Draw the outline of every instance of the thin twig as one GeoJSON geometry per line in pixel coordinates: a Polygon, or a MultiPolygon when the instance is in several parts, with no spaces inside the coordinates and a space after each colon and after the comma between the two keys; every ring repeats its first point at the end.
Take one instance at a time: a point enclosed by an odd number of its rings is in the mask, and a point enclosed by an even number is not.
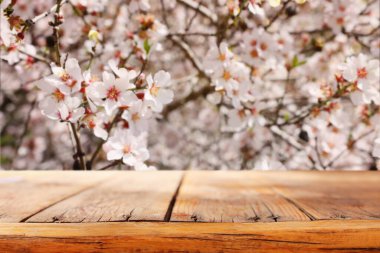
{"type": "Polygon", "coordinates": [[[61,6],[68,2],[68,0],[63,0],[61,1],[55,5],[49,10],[37,16],[31,20],[33,24],[46,17],[52,13],[57,11],[56,10],[60,8],[61,6]],[[57,8],[58,6],[59,8],[57,8]]]}
{"type": "Polygon", "coordinates": [[[197,57],[196,58],[195,54],[189,45],[180,38],[177,36],[172,36],[168,38],[175,43],[185,54],[189,60],[190,60],[193,65],[201,74],[209,79],[203,69],[203,67],[201,63],[197,57]]]}
{"type": "Polygon", "coordinates": [[[70,124],[74,138],[76,145],[76,154],[74,154],[74,157],[78,157],[80,161],[80,165],[82,170],[86,170],[85,154],[82,149],[81,142],[74,123],[70,123],[70,124]]]}
{"type": "Polygon", "coordinates": [[[274,22],[279,18],[284,11],[286,7],[290,2],[289,0],[285,2],[284,2],[281,8],[272,18],[266,26],[264,26],[264,29],[267,30],[271,27],[274,22]]]}
{"type": "MultiPolygon", "coordinates": [[[[350,149],[346,146],[341,152],[329,161],[326,165],[326,167],[330,167],[341,157],[350,149]]],[[[361,135],[357,138],[356,139],[351,141],[350,146],[351,150],[353,148],[358,141],[366,137],[374,132],[373,128],[372,130],[369,131],[361,135]]]]}
{"type": "MultiPolygon", "coordinates": [[[[103,145],[106,141],[104,140],[102,140],[98,145],[96,149],[90,159],[88,166],[90,170],[91,170],[95,161],[97,157],[100,152],[103,145]]],[[[122,112],[120,109],[117,114],[116,114],[109,127],[107,130],[107,134],[109,135],[109,134],[119,118],[121,116],[122,112]]]]}
{"type": "Polygon", "coordinates": [[[24,139],[27,134],[27,132],[30,120],[31,120],[31,115],[34,108],[36,104],[37,100],[38,99],[34,99],[31,104],[30,108],[27,114],[27,117],[24,123],[23,127],[23,131],[19,138],[17,143],[15,147],[16,156],[18,153],[18,151],[20,147],[23,142],[24,139]]]}
{"type": "Polygon", "coordinates": [[[59,31],[58,27],[60,24],[61,23],[59,19],[61,4],[62,0],[57,0],[57,7],[55,11],[54,21],[53,23],[53,27],[54,45],[54,54],[55,52],[54,60],[58,66],[59,64],[60,66],[60,58],[59,39],[59,31]]]}
{"type": "Polygon", "coordinates": [[[99,170],[105,170],[109,168],[113,167],[120,164],[122,162],[119,160],[117,160],[105,166],[98,169],[99,170]]]}
{"type": "Polygon", "coordinates": [[[218,22],[217,21],[217,17],[213,12],[203,5],[199,5],[197,2],[190,0],[178,0],[176,1],[198,12],[209,19],[214,23],[218,22]]]}
{"type": "Polygon", "coordinates": [[[186,26],[185,31],[188,31],[192,25],[193,23],[193,22],[199,13],[199,8],[201,7],[202,1],[203,0],[199,1],[198,6],[193,15],[190,19],[190,20],[186,26]]]}
{"type": "Polygon", "coordinates": [[[201,32],[172,32],[174,33],[169,33],[168,36],[198,36],[213,37],[218,35],[218,33],[201,32]]]}
{"type": "Polygon", "coordinates": [[[173,102],[166,106],[163,112],[162,111],[163,118],[167,118],[170,113],[183,106],[187,104],[188,102],[193,101],[201,97],[204,97],[211,93],[215,90],[214,87],[208,84],[199,90],[191,92],[191,93],[184,97],[173,102]]]}

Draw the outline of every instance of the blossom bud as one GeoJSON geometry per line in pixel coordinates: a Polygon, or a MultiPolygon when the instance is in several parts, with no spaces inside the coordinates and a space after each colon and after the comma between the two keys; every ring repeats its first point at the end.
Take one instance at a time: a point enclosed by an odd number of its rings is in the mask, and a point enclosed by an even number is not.
{"type": "Polygon", "coordinates": [[[23,32],[19,32],[17,35],[17,37],[18,39],[23,40],[24,38],[25,37],[23,32]]]}
{"type": "Polygon", "coordinates": [[[272,7],[278,7],[280,5],[281,1],[282,0],[269,0],[269,5],[272,7]]]}
{"type": "Polygon", "coordinates": [[[88,34],[88,37],[91,41],[95,41],[93,42],[98,43],[99,41],[100,39],[101,41],[101,35],[98,31],[91,29],[88,34]]]}

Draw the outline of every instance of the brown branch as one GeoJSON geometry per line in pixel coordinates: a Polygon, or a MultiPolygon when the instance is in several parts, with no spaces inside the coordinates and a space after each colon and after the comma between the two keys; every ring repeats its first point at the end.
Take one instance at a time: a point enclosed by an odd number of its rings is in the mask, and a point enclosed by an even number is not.
{"type": "Polygon", "coordinates": [[[58,4],[55,5],[49,10],[37,16],[30,21],[33,23],[33,24],[46,17],[52,13],[55,12],[57,12],[57,9],[60,9],[61,6],[67,2],[67,0],[63,0],[56,3],[58,4]]]}
{"type": "Polygon", "coordinates": [[[192,92],[185,97],[175,101],[168,105],[165,109],[162,114],[165,119],[173,111],[183,106],[188,102],[198,99],[200,97],[205,97],[210,93],[214,91],[214,87],[210,86],[211,80],[209,76],[205,72],[202,67],[202,65],[188,44],[178,37],[177,36],[168,37],[174,42],[175,46],[176,45],[183,51],[192,64],[198,71],[200,73],[200,77],[204,77],[208,80],[208,84],[204,87],[197,91],[192,92]]]}
{"type": "MultiPolygon", "coordinates": [[[[89,170],[91,170],[95,161],[97,157],[100,152],[103,145],[106,141],[104,140],[102,140],[98,145],[96,149],[91,157],[89,163],[88,161],[88,166],[89,170]]],[[[117,114],[116,114],[109,127],[107,130],[107,134],[109,134],[114,126],[121,116],[122,114],[122,110],[119,110],[117,114]]]]}
{"type": "Polygon", "coordinates": [[[191,27],[195,19],[199,13],[199,8],[201,7],[202,1],[203,0],[199,1],[198,6],[193,15],[190,19],[187,25],[186,26],[185,30],[186,32],[189,31],[189,30],[191,27]]]}
{"type": "Polygon", "coordinates": [[[189,45],[180,38],[177,36],[170,36],[169,39],[183,51],[188,59],[189,59],[194,67],[199,71],[201,75],[208,78],[209,79],[204,71],[201,63],[195,55],[195,54],[189,45]]]}
{"type": "Polygon", "coordinates": [[[75,159],[79,158],[80,164],[82,170],[86,170],[85,154],[82,149],[82,147],[79,136],[77,132],[77,130],[74,123],[70,123],[70,124],[73,134],[76,145],[76,152],[74,155],[74,159],[75,159]]]}
{"type": "Polygon", "coordinates": [[[49,23],[49,25],[51,25],[53,29],[54,47],[53,46],[52,58],[57,65],[60,66],[60,60],[61,54],[60,56],[59,41],[59,30],[58,28],[61,23],[60,18],[60,10],[62,2],[62,0],[57,0],[57,2],[54,17],[54,21],[49,23]]]}
{"type": "Polygon", "coordinates": [[[105,170],[107,169],[115,166],[121,164],[121,160],[117,160],[109,164],[104,166],[104,167],[99,168],[98,170],[105,170]]]}
{"type": "Polygon", "coordinates": [[[264,26],[264,29],[267,30],[271,27],[274,22],[279,18],[284,11],[286,7],[290,2],[289,0],[285,2],[284,2],[281,8],[272,18],[266,26],[264,26]]]}
{"type": "Polygon", "coordinates": [[[373,129],[361,135],[355,139],[353,140],[349,143],[349,148],[348,146],[337,155],[328,162],[329,163],[324,166],[329,167],[330,167],[341,157],[350,149],[352,149],[357,143],[357,142],[371,134],[375,132],[374,131],[373,129]]]}
{"type": "Polygon", "coordinates": [[[197,2],[190,0],[178,0],[176,1],[198,12],[204,16],[205,17],[211,20],[214,24],[217,23],[217,17],[213,12],[203,5],[197,3],[197,2]]]}
{"type": "Polygon", "coordinates": [[[166,107],[162,113],[164,119],[165,118],[166,119],[171,112],[187,104],[188,102],[193,101],[201,97],[205,97],[206,96],[214,91],[214,87],[207,85],[199,90],[191,92],[191,93],[183,98],[177,100],[173,102],[167,106],[166,107]]]}
{"type": "Polygon", "coordinates": [[[36,104],[37,100],[38,99],[34,99],[31,104],[30,108],[27,114],[27,117],[24,123],[23,130],[22,134],[21,134],[15,147],[15,152],[17,157],[18,151],[20,147],[23,142],[24,139],[27,134],[28,127],[31,119],[31,115],[34,108],[36,104]]]}
{"type": "Polygon", "coordinates": [[[182,32],[172,32],[174,33],[169,33],[168,36],[202,36],[209,37],[218,36],[218,33],[199,32],[186,32],[188,33],[182,32]]]}

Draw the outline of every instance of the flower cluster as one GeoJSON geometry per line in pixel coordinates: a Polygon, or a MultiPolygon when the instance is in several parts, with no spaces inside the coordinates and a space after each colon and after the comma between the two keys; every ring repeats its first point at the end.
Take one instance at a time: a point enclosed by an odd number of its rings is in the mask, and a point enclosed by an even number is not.
{"type": "Polygon", "coordinates": [[[63,67],[52,65],[53,74],[40,80],[37,85],[44,93],[44,97],[40,103],[42,113],[53,120],[74,123],[80,126],[93,130],[94,135],[106,141],[107,160],[121,160],[127,165],[141,169],[146,168],[143,162],[149,158],[145,140],[149,120],[153,118],[154,113],[160,113],[164,105],[170,103],[173,99],[173,92],[168,88],[170,84],[170,74],[164,71],[157,72],[154,76],[150,74],[144,78],[135,71],[118,67],[115,61],[109,61],[109,71],[103,71],[101,80],[87,71],[82,71],[77,60],[73,58],[63,59],[63,67]],[[115,123],[119,125],[112,136],[108,138],[110,127],[115,123]],[[122,115],[119,120],[117,115],[122,115]]]}
{"type": "Polygon", "coordinates": [[[373,102],[378,105],[380,105],[380,85],[379,81],[380,75],[380,64],[379,60],[375,59],[370,59],[365,55],[361,54],[357,57],[353,56],[348,58],[345,64],[341,66],[342,70],[342,75],[337,78],[338,85],[345,85],[341,83],[347,82],[351,85],[350,89],[352,91],[350,95],[352,102],[356,105],[369,104],[373,102]]]}
{"type": "Polygon", "coordinates": [[[227,98],[231,100],[233,107],[238,109],[242,108],[241,102],[248,102],[251,97],[249,74],[249,69],[242,63],[238,61],[235,55],[231,52],[226,43],[221,43],[220,48],[212,47],[206,56],[205,66],[206,72],[211,73],[212,84],[217,92],[216,94],[220,95],[225,94],[227,98]]]}

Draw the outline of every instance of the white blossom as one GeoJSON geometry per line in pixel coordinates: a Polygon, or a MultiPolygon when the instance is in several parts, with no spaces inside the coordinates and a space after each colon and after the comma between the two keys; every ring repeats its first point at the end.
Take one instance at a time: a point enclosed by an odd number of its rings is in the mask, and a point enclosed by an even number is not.
{"type": "Polygon", "coordinates": [[[173,99],[174,95],[172,90],[168,89],[170,85],[170,80],[171,78],[169,73],[161,70],[152,77],[152,75],[148,75],[146,79],[148,86],[146,90],[145,89],[145,94],[144,98],[148,106],[152,108],[153,111],[158,112],[162,111],[164,105],[170,103],[173,99]]]}
{"type": "Polygon", "coordinates": [[[355,91],[351,95],[351,99],[353,103],[357,105],[362,104],[367,104],[372,101],[376,103],[376,104],[380,104],[380,88],[379,79],[380,77],[379,60],[375,59],[367,59],[369,58],[361,53],[358,57],[353,56],[348,58],[346,63],[342,67],[343,77],[349,82],[354,83],[355,91]]]}
{"type": "Polygon", "coordinates": [[[116,108],[125,106],[129,106],[138,99],[132,90],[136,87],[134,84],[130,82],[129,75],[124,76],[121,78],[117,78],[112,74],[108,72],[103,72],[102,82],[96,82],[93,84],[93,88],[89,90],[90,94],[89,97],[93,97],[98,100],[93,102],[99,103],[99,100],[103,101],[99,104],[104,106],[105,110],[110,116],[116,108]]]}
{"type": "Polygon", "coordinates": [[[137,170],[146,170],[147,166],[143,163],[149,158],[149,153],[146,147],[146,137],[144,133],[137,136],[133,134],[128,130],[122,130],[115,132],[114,136],[111,136],[105,145],[107,146],[107,160],[121,160],[125,164],[133,167],[137,170]]]}

